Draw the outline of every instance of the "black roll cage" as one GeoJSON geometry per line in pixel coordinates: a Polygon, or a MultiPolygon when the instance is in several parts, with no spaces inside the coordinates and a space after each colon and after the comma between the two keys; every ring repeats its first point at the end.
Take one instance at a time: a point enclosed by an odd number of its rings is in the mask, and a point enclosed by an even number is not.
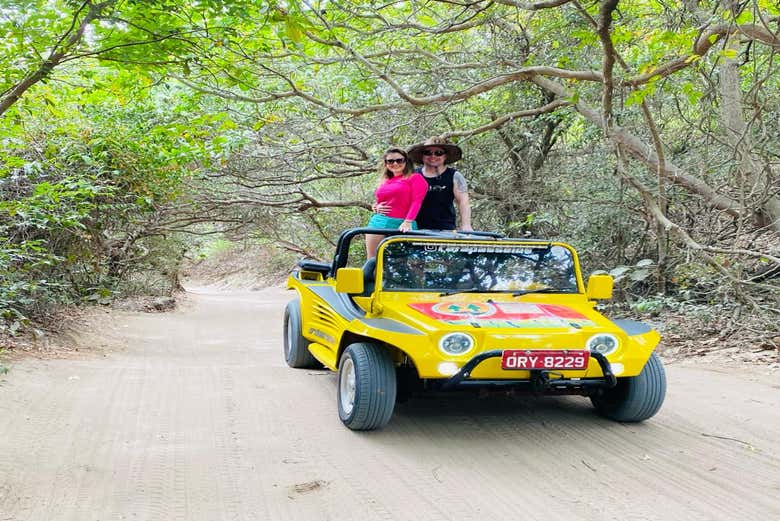
{"type": "MultiPolygon", "coordinates": [[[[366,228],[365,227],[348,229],[341,233],[337,243],[336,250],[328,276],[334,277],[339,268],[345,267],[347,263],[349,251],[349,247],[353,238],[358,235],[373,234],[389,236],[396,236],[401,235],[408,236],[435,237],[445,239],[472,240],[479,240],[492,239],[496,240],[509,239],[502,234],[493,232],[481,231],[460,232],[454,231],[414,230],[406,232],[402,232],[397,229],[386,229],[366,228]]],[[[535,240],[533,239],[521,239],[524,240],[535,240]]]]}

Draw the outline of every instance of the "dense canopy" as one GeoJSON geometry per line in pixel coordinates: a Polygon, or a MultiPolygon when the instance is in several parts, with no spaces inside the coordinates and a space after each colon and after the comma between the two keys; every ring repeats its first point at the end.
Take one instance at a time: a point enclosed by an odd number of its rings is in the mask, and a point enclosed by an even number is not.
{"type": "Polygon", "coordinates": [[[475,227],[517,235],[541,236],[570,241],[588,253],[589,269],[612,270],[630,300],[657,294],[682,301],[730,303],[777,317],[780,267],[780,128],[780,11],[775,1],[617,1],[317,1],[5,0],[0,7],[0,310],[4,329],[17,329],[52,304],[82,299],[105,300],[116,293],[175,287],[178,268],[197,238],[209,234],[267,243],[302,255],[323,259],[341,228],[365,224],[375,185],[377,160],[388,145],[407,146],[436,134],[457,142],[466,153],[458,165],[470,184],[475,227]]]}

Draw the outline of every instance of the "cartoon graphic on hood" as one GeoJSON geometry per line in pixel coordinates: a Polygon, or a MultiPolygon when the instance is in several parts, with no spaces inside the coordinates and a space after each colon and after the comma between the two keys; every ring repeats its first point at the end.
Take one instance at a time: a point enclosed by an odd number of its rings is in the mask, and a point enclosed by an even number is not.
{"type": "Polygon", "coordinates": [[[458,302],[414,303],[409,306],[431,318],[455,325],[470,325],[475,323],[482,327],[507,328],[550,328],[595,326],[595,323],[580,313],[566,306],[547,304],[539,304],[523,302],[475,302],[462,301],[458,302]]]}

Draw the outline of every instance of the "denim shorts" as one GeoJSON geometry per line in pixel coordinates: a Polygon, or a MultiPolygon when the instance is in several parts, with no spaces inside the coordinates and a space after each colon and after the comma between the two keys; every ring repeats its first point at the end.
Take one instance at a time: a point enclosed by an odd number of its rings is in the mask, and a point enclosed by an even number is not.
{"type": "MultiPolygon", "coordinates": [[[[379,214],[373,214],[368,222],[367,227],[381,229],[398,229],[405,219],[394,218],[379,214]]],[[[417,226],[416,221],[412,221],[411,226],[412,229],[417,230],[417,226]]]]}

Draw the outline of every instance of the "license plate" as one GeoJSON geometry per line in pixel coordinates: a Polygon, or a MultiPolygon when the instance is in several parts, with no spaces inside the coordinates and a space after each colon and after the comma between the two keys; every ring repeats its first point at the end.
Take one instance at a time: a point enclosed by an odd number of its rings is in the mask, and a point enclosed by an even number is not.
{"type": "Polygon", "coordinates": [[[589,359],[589,352],[582,350],[504,350],[502,356],[501,368],[507,370],[555,369],[583,370],[587,368],[589,359]]]}

